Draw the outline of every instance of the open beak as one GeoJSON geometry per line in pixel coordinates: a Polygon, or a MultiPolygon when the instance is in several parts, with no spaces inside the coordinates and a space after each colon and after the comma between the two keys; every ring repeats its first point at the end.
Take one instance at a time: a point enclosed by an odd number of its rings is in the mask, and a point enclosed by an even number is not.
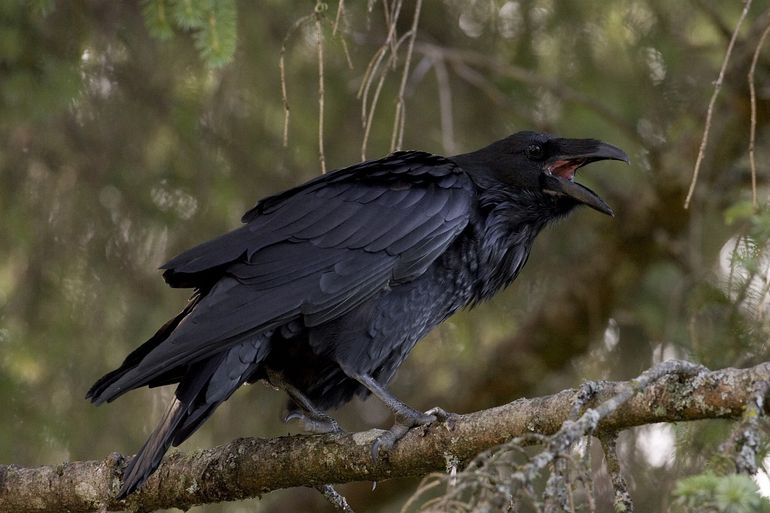
{"type": "Polygon", "coordinates": [[[588,188],[574,181],[575,174],[578,169],[590,163],[602,160],[618,160],[628,163],[629,159],[626,153],[620,149],[604,142],[592,139],[557,139],[553,141],[558,149],[556,156],[547,160],[544,165],[542,177],[542,184],[543,190],[552,194],[565,195],[570,197],[577,201],[608,215],[613,216],[613,211],[599,196],[588,188]]]}

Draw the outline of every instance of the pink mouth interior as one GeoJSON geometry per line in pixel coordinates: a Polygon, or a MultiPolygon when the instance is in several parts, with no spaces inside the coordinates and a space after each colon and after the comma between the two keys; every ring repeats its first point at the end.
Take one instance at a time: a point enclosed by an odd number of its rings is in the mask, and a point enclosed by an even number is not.
{"type": "Polygon", "coordinates": [[[551,174],[571,181],[574,180],[575,173],[578,168],[583,165],[585,161],[582,159],[578,159],[574,160],[558,160],[551,164],[548,169],[551,174]]]}

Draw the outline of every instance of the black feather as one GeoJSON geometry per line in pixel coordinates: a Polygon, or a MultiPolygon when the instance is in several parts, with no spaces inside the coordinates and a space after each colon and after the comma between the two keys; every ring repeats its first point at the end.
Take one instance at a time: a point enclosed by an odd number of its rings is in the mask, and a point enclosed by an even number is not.
{"type": "Polygon", "coordinates": [[[609,208],[589,190],[551,174],[546,160],[530,161],[524,151],[530,144],[544,144],[561,163],[573,151],[580,162],[625,157],[621,150],[592,140],[578,142],[525,131],[472,153],[446,158],[422,152],[405,151],[326,174],[293,189],[265,198],[243,215],[244,226],[182,253],[162,266],[168,285],[197,289],[188,306],[127,357],[121,366],[96,382],[86,396],[96,404],[111,400],[136,387],[178,383],[175,399],[163,419],[126,470],[120,498],[134,491],[157,467],[168,448],[184,441],[242,384],[277,375],[305,398],[323,411],[370,392],[356,380],[366,374],[385,386],[414,345],[434,326],[459,309],[491,296],[514,279],[527,259],[534,238],[547,223],[562,216],[581,202],[608,213],[609,208]]]}

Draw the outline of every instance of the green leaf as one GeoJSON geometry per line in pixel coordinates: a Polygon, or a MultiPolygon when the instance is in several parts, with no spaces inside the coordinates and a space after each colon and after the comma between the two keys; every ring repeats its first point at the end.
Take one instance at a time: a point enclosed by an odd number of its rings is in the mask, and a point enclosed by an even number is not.
{"type": "Polygon", "coordinates": [[[173,35],[173,30],[169,21],[169,5],[167,0],[143,0],[142,11],[148,31],[154,37],[161,40],[165,40],[170,39],[173,35]]]}

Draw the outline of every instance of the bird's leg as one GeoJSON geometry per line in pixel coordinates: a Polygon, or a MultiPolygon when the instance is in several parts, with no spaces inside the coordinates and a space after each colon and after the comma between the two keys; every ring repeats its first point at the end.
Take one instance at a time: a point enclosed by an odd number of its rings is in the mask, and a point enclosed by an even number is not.
{"type": "Polygon", "coordinates": [[[386,453],[413,427],[425,425],[435,422],[437,419],[446,420],[450,415],[439,408],[435,408],[424,413],[414,409],[399,400],[381,384],[368,374],[356,374],[352,376],[383,402],[393,412],[395,419],[394,425],[382,435],[376,439],[372,447],[372,457],[375,462],[381,450],[386,453]]]}
{"type": "Polygon", "coordinates": [[[283,419],[285,423],[293,420],[297,420],[301,421],[304,429],[309,432],[318,434],[333,433],[342,433],[344,431],[332,417],[318,410],[312,412],[307,410],[303,411],[299,409],[294,409],[287,412],[283,419]]]}
{"type": "Polygon", "coordinates": [[[284,380],[280,374],[269,369],[268,374],[268,380],[275,386],[285,391],[292,401],[298,408],[289,410],[283,418],[284,423],[293,420],[298,420],[302,422],[305,430],[314,433],[338,433],[343,432],[342,428],[337,424],[336,420],[315,406],[298,388],[284,380]]]}

